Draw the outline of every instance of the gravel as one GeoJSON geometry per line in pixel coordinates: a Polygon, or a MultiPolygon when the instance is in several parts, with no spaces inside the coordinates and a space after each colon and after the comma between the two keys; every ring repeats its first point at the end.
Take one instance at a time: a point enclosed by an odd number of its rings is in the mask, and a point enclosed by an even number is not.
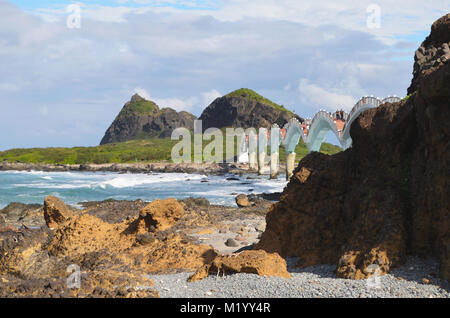
{"type": "Polygon", "coordinates": [[[295,268],[296,259],[287,259],[288,269],[292,277],[288,279],[277,277],[262,277],[255,274],[237,274],[222,276],[211,275],[200,281],[188,283],[187,279],[193,273],[180,273],[168,275],[148,275],[155,283],[155,287],[163,298],[291,298],[298,297],[302,298],[343,297],[348,298],[371,297],[408,298],[412,297],[427,298],[450,298],[450,284],[438,278],[439,268],[438,262],[434,260],[425,260],[415,257],[409,257],[404,265],[393,270],[388,274],[378,278],[378,284],[371,286],[369,280],[352,280],[336,278],[334,271],[335,265],[319,265],[301,269],[295,268]],[[422,284],[422,278],[430,279],[430,284],[422,284]]]}

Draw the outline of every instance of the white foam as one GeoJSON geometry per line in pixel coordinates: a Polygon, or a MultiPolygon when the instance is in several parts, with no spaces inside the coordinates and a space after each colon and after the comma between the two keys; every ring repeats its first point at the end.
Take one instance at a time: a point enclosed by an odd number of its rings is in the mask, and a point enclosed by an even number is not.
{"type": "Polygon", "coordinates": [[[97,184],[99,186],[103,188],[106,186],[110,186],[116,188],[123,188],[134,187],[149,184],[168,183],[180,181],[186,181],[187,179],[194,180],[200,180],[206,176],[201,175],[197,175],[183,174],[174,173],[172,174],[152,174],[148,175],[144,174],[139,175],[135,174],[126,174],[118,176],[109,180],[104,181],[97,184]]]}

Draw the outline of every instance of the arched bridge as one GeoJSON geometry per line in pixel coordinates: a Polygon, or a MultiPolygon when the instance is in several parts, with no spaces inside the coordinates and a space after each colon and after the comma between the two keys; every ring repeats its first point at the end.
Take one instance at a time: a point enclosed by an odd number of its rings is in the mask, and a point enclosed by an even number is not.
{"type": "MultiPolygon", "coordinates": [[[[300,139],[304,141],[309,151],[319,151],[329,131],[333,132],[339,141],[342,147],[346,149],[351,146],[352,142],[350,135],[350,128],[355,119],[364,111],[371,108],[377,107],[387,102],[391,103],[400,101],[400,97],[392,96],[382,99],[371,96],[367,96],[361,98],[353,107],[349,113],[342,111],[338,111],[333,114],[324,110],[320,110],[312,119],[307,119],[301,124],[296,118],[292,118],[281,130],[275,123],[269,132],[263,128],[259,130],[259,136],[253,135],[241,139],[240,153],[243,154],[241,162],[248,160],[251,168],[258,169],[259,173],[263,174],[266,147],[258,147],[258,156],[256,156],[256,147],[251,144],[256,145],[258,139],[260,145],[263,138],[263,146],[269,140],[271,144],[279,146],[280,144],[285,148],[286,156],[286,177],[289,178],[294,168],[295,158],[295,149],[300,139]],[[267,136],[267,139],[262,136],[267,136]]],[[[278,147],[271,147],[270,162],[271,178],[275,178],[278,173],[278,147]]]]}

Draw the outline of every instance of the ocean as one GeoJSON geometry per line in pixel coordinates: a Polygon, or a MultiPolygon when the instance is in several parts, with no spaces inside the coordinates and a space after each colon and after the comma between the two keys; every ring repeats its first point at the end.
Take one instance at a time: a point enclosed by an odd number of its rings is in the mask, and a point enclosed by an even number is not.
{"type": "Polygon", "coordinates": [[[200,174],[175,173],[123,174],[108,172],[49,172],[33,171],[29,172],[9,171],[0,171],[0,209],[12,202],[31,203],[37,203],[42,204],[46,196],[51,195],[56,196],[68,204],[79,206],[79,203],[89,201],[100,201],[108,199],[125,200],[133,200],[140,199],[147,201],[172,197],[179,199],[190,197],[205,197],[213,204],[217,204],[229,206],[235,206],[235,196],[240,193],[251,194],[281,192],[287,183],[284,175],[280,175],[278,180],[269,180],[267,176],[260,176],[255,179],[247,179],[247,175],[241,177],[232,175],[218,176],[208,176],[200,174]],[[240,180],[225,180],[229,177],[236,177],[240,180]]]}

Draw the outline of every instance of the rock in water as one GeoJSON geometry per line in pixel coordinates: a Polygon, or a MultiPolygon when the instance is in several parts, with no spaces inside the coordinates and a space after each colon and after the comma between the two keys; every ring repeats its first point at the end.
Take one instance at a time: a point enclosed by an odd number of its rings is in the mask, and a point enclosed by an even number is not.
{"type": "MultiPolygon", "coordinates": [[[[450,153],[449,149],[450,131],[450,63],[446,62],[419,74],[414,79],[415,87],[410,98],[394,104],[386,103],[377,108],[364,111],[351,127],[352,147],[331,157],[314,151],[300,162],[284,192],[279,203],[274,204],[266,217],[267,228],[256,247],[285,256],[300,256],[299,267],[318,264],[337,263],[337,273],[339,277],[358,279],[365,278],[375,272],[369,266],[375,263],[381,275],[404,261],[404,257],[409,254],[439,258],[441,263],[440,274],[443,279],[450,279],[450,153]]],[[[441,46],[450,40],[450,14],[433,23],[432,32],[423,45],[432,40],[433,46],[441,46]]]]}
{"type": "Polygon", "coordinates": [[[73,215],[73,213],[61,200],[56,197],[52,196],[47,196],[44,201],[44,218],[46,223],[49,228],[57,228],[61,224],[67,220],[67,218],[73,215]]]}
{"type": "Polygon", "coordinates": [[[248,128],[253,127],[257,129],[261,127],[270,128],[275,122],[281,127],[285,125],[293,116],[303,123],[303,119],[299,117],[292,112],[283,107],[269,100],[249,89],[239,89],[213,101],[203,112],[199,119],[202,120],[202,126],[203,130],[214,127],[215,128],[231,127],[248,128]]]}
{"type": "Polygon", "coordinates": [[[178,112],[170,108],[165,108],[161,109],[154,102],[146,100],[137,94],[135,94],[130,101],[125,104],[121,111],[107,130],[101,141],[101,145],[114,142],[122,142],[138,138],[161,137],[161,138],[170,137],[173,130],[180,127],[185,127],[192,130],[196,116],[184,111],[178,112]]]}
{"type": "Polygon", "coordinates": [[[212,262],[203,266],[196,271],[189,279],[190,282],[197,281],[207,277],[209,274],[226,273],[224,274],[235,273],[250,273],[257,274],[261,276],[279,276],[285,278],[290,278],[285,260],[276,253],[267,253],[261,250],[252,250],[233,255],[219,255],[214,258],[212,262]]]}

